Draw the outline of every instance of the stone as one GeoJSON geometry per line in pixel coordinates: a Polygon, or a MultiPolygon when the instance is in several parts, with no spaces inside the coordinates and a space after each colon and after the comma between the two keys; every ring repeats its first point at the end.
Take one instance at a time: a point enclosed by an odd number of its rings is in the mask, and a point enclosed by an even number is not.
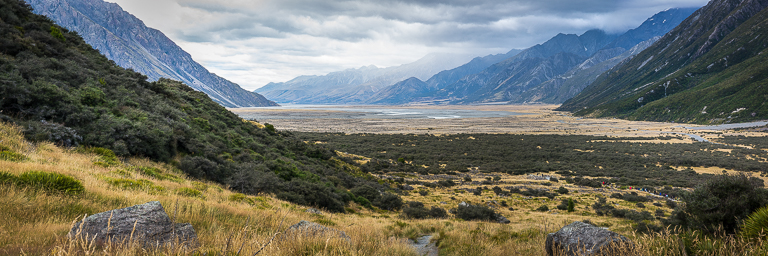
{"type": "Polygon", "coordinates": [[[614,232],[586,223],[577,221],[565,226],[555,233],[548,233],[545,243],[545,249],[548,256],[555,255],[555,251],[559,251],[556,255],[566,255],[570,256],[583,255],[624,255],[635,247],[632,241],[625,237],[614,232]]]}
{"type": "Polygon", "coordinates": [[[463,207],[467,207],[470,205],[465,202],[463,200],[462,202],[457,205],[463,207]]]}
{"type": "Polygon", "coordinates": [[[320,224],[303,220],[289,227],[286,231],[286,235],[290,236],[293,235],[316,236],[322,235],[333,236],[337,236],[349,242],[350,238],[345,232],[330,228],[320,224]]]}
{"type": "Polygon", "coordinates": [[[310,208],[305,211],[305,212],[313,214],[323,215],[322,211],[319,210],[315,208],[310,208]]]}
{"type": "Polygon", "coordinates": [[[134,241],[147,248],[171,246],[176,242],[189,249],[196,249],[199,245],[195,230],[189,223],[173,223],[158,200],[142,204],[103,212],[88,216],[73,226],[67,236],[71,239],[94,239],[95,244],[103,244],[109,241],[116,244],[128,243],[134,241]]]}
{"type": "Polygon", "coordinates": [[[505,217],[501,215],[498,215],[496,220],[498,223],[507,224],[511,222],[505,217]]]}

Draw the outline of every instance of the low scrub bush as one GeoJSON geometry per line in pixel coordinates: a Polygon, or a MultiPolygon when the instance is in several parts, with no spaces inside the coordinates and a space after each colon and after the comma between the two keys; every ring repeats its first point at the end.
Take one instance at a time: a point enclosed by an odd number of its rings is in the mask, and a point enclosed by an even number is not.
{"type": "Polygon", "coordinates": [[[24,186],[42,189],[51,192],[61,193],[71,195],[75,195],[83,193],[86,190],[80,181],[70,176],[56,173],[37,171],[24,172],[16,178],[16,183],[24,186]]]}
{"type": "Polygon", "coordinates": [[[447,217],[447,212],[443,209],[439,207],[434,206],[428,209],[420,202],[409,202],[405,208],[403,208],[403,215],[407,218],[419,219],[434,218],[443,218],[447,217]]]}
{"type": "Polygon", "coordinates": [[[691,193],[683,194],[683,205],[682,210],[685,214],[672,215],[677,219],[673,221],[693,229],[699,229],[714,233],[720,228],[727,233],[732,234],[736,232],[740,223],[756,210],[768,205],[768,190],[762,187],[762,181],[754,177],[750,178],[744,174],[732,175],[725,175],[718,176],[696,187],[691,193]]]}
{"type": "Polygon", "coordinates": [[[485,206],[479,205],[468,204],[464,205],[459,205],[457,209],[455,214],[457,218],[460,218],[466,220],[474,220],[493,221],[497,219],[498,215],[495,211],[485,206]]]}

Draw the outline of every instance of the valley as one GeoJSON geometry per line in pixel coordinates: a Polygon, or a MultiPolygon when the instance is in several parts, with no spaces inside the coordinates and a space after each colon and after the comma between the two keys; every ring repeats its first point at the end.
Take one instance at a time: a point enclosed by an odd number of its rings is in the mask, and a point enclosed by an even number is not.
{"type": "MultiPolygon", "coordinates": [[[[632,121],[608,118],[588,118],[576,117],[567,112],[553,111],[559,105],[466,105],[432,106],[320,106],[314,106],[287,108],[245,108],[227,109],[243,118],[269,123],[288,131],[307,132],[394,134],[458,134],[463,133],[520,134],[545,134],[629,137],[644,137],[673,136],[678,138],[672,141],[680,143],[691,143],[689,134],[708,139],[734,135],[757,136],[765,136],[766,133],[742,131],[723,130],[719,127],[732,128],[739,127],[734,125],[714,126],[662,122],[632,121]],[[458,110],[475,112],[478,117],[466,118],[432,118],[426,115],[421,115],[414,118],[368,115],[360,116],[360,111],[383,109],[395,109],[405,113],[421,113],[418,111],[447,112],[451,113],[458,110]],[[502,116],[497,112],[508,112],[509,116],[502,116]]],[[[765,122],[755,122],[754,126],[765,126],[765,122]]]]}

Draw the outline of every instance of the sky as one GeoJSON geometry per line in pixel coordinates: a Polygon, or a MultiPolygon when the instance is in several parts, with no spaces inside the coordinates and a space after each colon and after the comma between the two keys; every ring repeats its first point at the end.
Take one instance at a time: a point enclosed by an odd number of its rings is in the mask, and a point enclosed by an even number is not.
{"type": "Polygon", "coordinates": [[[639,25],[654,14],[669,8],[682,7],[700,7],[706,4],[706,0],[446,0],[208,0],[105,0],[117,3],[125,10],[144,21],[147,26],[160,30],[210,71],[238,84],[245,89],[253,90],[271,82],[284,82],[301,75],[323,75],[331,72],[371,65],[386,67],[410,63],[430,53],[455,53],[481,56],[506,52],[512,49],[524,49],[543,42],[560,33],[580,34],[590,29],[603,29],[610,33],[620,33],[639,25]]]}

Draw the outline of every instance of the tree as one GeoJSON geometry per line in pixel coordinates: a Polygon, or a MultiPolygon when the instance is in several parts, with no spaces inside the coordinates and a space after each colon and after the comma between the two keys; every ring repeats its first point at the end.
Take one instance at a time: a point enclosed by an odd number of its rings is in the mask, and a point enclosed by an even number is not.
{"type": "Polygon", "coordinates": [[[574,203],[573,199],[569,199],[568,202],[567,211],[569,212],[573,212],[575,207],[575,203],[574,203]]]}

